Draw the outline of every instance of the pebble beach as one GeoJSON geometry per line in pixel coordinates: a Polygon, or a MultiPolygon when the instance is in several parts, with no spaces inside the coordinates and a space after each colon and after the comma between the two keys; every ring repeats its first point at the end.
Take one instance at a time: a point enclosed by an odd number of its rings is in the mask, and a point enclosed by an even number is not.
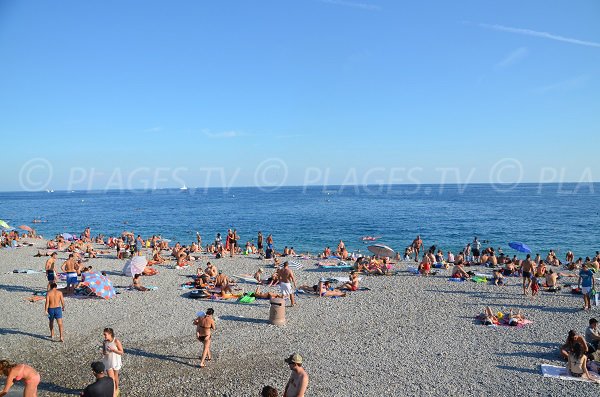
{"type": "MultiPolygon", "coordinates": [[[[519,278],[508,278],[508,286],[502,287],[481,283],[448,281],[448,271],[442,269],[434,276],[420,277],[405,270],[413,263],[396,263],[397,274],[389,276],[364,276],[361,285],[370,290],[352,292],[342,298],[324,298],[300,293],[297,306],[286,308],[287,325],[277,326],[268,324],[269,303],[266,299],[243,305],[233,300],[190,300],[180,285],[191,280],[199,263],[204,267],[208,259],[227,275],[251,274],[263,266],[269,274],[268,262],[252,256],[225,257],[219,260],[202,254],[193,267],[176,269],[171,266],[154,266],[160,273],[142,278],[144,286],[156,286],[156,290],[144,292],[126,290],[132,279],[121,274],[125,261],[116,259],[114,252],[89,260],[95,272],[106,271],[119,294],[111,300],[66,296],[65,343],[50,340],[43,301],[27,302],[34,292],[46,290],[46,278],[43,269],[46,257],[33,257],[37,250],[45,248],[45,240],[28,239],[35,246],[0,250],[0,298],[2,309],[0,320],[0,358],[31,364],[41,375],[40,396],[76,395],[94,380],[88,365],[101,357],[102,329],[112,327],[125,348],[121,381],[121,396],[257,396],[264,385],[272,385],[282,393],[289,376],[289,369],[283,360],[294,352],[302,354],[310,380],[307,396],[478,395],[587,395],[598,391],[598,384],[542,378],[540,364],[564,365],[557,353],[570,328],[582,333],[590,317],[599,315],[597,306],[589,312],[581,311],[582,297],[570,294],[568,287],[557,293],[542,292],[535,298],[523,296],[519,278]],[[192,323],[196,313],[214,307],[217,330],[213,337],[212,349],[214,357],[205,368],[198,368],[200,345],[195,337],[192,323]],[[489,305],[494,311],[520,309],[534,323],[521,327],[486,327],[474,318],[489,305]],[[30,269],[40,271],[33,274],[15,274],[14,269],[30,269]]],[[[317,260],[297,260],[305,266],[295,272],[298,284],[316,284],[321,277],[347,276],[347,272],[322,270],[314,265],[317,260]]],[[[255,289],[255,285],[241,282],[236,286],[246,291],[255,289]]],[[[66,259],[67,253],[59,252],[57,267],[66,259]]],[[[491,272],[484,268],[475,268],[479,272],[491,272]]]]}

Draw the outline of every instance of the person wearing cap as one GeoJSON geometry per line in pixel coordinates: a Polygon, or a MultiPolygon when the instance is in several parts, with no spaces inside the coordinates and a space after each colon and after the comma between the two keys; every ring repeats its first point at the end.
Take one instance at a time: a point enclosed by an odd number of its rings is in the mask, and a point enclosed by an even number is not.
{"type": "Polygon", "coordinates": [[[87,386],[84,390],[80,395],[84,397],[113,397],[114,393],[114,381],[109,377],[105,375],[105,366],[102,361],[92,362],[91,367],[96,380],[95,382],[87,386]]]}
{"type": "Polygon", "coordinates": [[[308,375],[302,366],[303,360],[302,356],[296,353],[294,353],[284,360],[290,366],[291,374],[284,391],[283,397],[304,397],[309,383],[309,377],[308,375]]]}

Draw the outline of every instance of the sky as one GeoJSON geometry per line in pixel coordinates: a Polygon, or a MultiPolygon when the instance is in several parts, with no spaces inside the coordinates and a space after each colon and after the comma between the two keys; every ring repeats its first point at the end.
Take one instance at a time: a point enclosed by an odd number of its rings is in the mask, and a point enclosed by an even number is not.
{"type": "Polygon", "coordinates": [[[0,131],[4,158],[0,181],[1,191],[232,186],[324,185],[328,184],[578,182],[600,181],[598,146],[600,118],[600,1],[559,1],[491,1],[301,0],[245,1],[34,1],[0,0],[0,131]]]}

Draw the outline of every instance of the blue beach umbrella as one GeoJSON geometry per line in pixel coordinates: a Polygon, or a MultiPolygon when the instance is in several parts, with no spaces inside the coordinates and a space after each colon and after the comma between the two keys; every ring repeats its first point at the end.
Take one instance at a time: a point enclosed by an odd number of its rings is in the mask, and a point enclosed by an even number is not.
{"type": "Polygon", "coordinates": [[[526,253],[530,253],[532,252],[530,248],[525,244],[521,242],[508,242],[510,243],[508,245],[512,248],[520,252],[526,253]]]}

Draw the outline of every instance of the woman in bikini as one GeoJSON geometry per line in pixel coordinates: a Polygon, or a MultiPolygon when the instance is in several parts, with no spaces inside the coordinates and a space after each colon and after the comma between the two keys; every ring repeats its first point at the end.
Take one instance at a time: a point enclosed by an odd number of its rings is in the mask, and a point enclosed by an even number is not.
{"type": "Polygon", "coordinates": [[[196,327],[196,335],[198,340],[203,343],[203,348],[201,357],[200,368],[204,368],[206,364],[205,363],[206,359],[210,361],[212,359],[212,355],[210,351],[211,339],[212,332],[216,330],[215,323],[213,317],[214,311],[212,308],[208,308],[204,316],[196,318],[193,323],[196,327]]]}
{"type": "Polygon", "coordinates": [[[0,374],[1,374],[7,377],[5,386],[0,392],[0,396],[6,396],[13,385],[15,381],[23,381],[25,385],[23,393],[23,397],[37,397],[37,388],[40,382],[40,375],[35,369],[25,364],[12,364],[5,360],[0,360],[0,374]]]}

